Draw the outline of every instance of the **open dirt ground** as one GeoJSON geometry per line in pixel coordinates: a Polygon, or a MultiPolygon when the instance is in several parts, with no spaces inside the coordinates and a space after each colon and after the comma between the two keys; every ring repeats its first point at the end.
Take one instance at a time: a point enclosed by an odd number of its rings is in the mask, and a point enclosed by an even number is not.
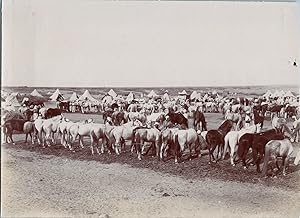
{"type": "MultiPolygon", "coordinates": [[[[107,214],[112,217],[300,217],[300,182],[300,174],[299,167],[291,166],[286,177],[280,175],[276,178],[265,179],[258,175],[253,167],[245,171],[239,164],[235,167],[230,166],[229,159],[209,166],[207,155],[176,165],[173,160],[162,162],[147,155],[142,161],[138,161],[135,155],[127,152],[119,156],[106,154],[91,156],[89,149],[79,150],[75,153],[65,150],[60,144],[44,149],[36,145],[23,144],[24,135],[13,135],[17,145],[6,144],[2,145],[2,178],[1,182],[2,196],[2,217],[39,217],[43,216],[60,217],[78,217],[86,216],[97,217],[103,214],[107,214]]],[[[222,116],[214,114],[206,114],[209,129],[216,128],[220,122],[222,116]]],[[[97,115],[65,114],[73,120],[82,120],[88,117],[93,117],[96,122],[101,122],[101,117],[97,115]]],[[[85,138],[85,144],[88,145],[89,140],[85,138]]],[[[295,150],[299,145],[295,144],[295,150]]]]}

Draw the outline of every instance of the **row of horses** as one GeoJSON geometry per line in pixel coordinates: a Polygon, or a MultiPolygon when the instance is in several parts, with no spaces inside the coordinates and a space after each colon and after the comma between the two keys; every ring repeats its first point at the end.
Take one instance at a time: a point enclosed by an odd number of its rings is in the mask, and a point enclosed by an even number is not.
{"type": "Polygon", "coordinates": [[[138,159],[141,160],[143,153],[147,153],[151,150],[153,155],[162,160],[172,153],[176,163],[181,162],[181,158],[184,151],[188,150],[190,160],[194,152],[199,158],[201,155],[201,150],[208,149],[209,155],[209,164],[224,159],[228,149],[230,152],[230,161],[234,167],[236,155],[242,162],[244,169],[248,167],[246,158],[250,148],[252,149],[252,156],[253,162],[256,166],[257,172],[261,172],[260,165],[262,159],[264,158],[263,175],[267,175],[267,167],[270,160],[278,166],[277,161],[277,157],[282,157],[282,168],[284,176],[293,150],[293,146],[291,142],[296,132],[300,130],[300,125],[292,132],[288,127],[285,122],[279,122],[281,118],[275,117],[272,121],[274,128],[263,132],[259,132],[259,127],[255,125],[236,131],[232,131],[233,123],[231,120],[225,120],[218,129],[203,131],[199,134],[194,128],[186,128],[184,129],[169,125],[161,128],[158,123],[152,127],[145,127],[142,122],[137,119],[128,122],[118,126],[114,125],[109,119],[105,124],[95,123],[91,119],[80,122],[74,122],[67,119],[62,114],[48,119],[38,118],[33,122],[20,119],[14,119],[8,120],[2,125],[6,138],[6,143],[8,138],[13,142],[12,135],[14,130],[20,131],[26,133],[25,142],[30,134],[32,143],[36,139],[41,146],[56,144],[55,132],[60,138],[60,143],[66,148],[75,151],[74,147],[76,138],[79,138],[80,147],[84,149],[83,137],[88,136],[91,141],[90,146],[92,155],[95,149],[98,154],[105,153],[105,147],[109,153],[115,152],[118,155],[125,150],[126,141],[131,141],[131,152],[136,151],[138,159]],[[151,143],[148,151],[144,152],[146,143],[151,143]],[[217,147],[218,149],[216,158],[215,159],[214,152],[217,147]]]}

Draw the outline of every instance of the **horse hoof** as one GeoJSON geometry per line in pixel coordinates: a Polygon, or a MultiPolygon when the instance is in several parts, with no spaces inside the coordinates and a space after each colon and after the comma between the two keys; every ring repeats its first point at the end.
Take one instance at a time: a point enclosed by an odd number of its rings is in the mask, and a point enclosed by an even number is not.
{"type": "Polygon", "coordinates": [[[12,144],[15,145],[15,143],[12,144]]]}
{"type": "Polygon", "coordinates": [[[237,165],[234,164],[230,164],[234,167],[237,165]]]}
{"type": "Polygon", "coordinates": [[[214,163],[217,163],[217,161],[215,160],[211,161],[214,163]]]}
{"type": "Polygon", "coordinates": [[[208,164],[211,165],[211,162],[209,160],[208,164]]]}
{"type": "Polygon", "coordinates": [[[242,168],[245,170],[247,170],[247,167],[245,166],[242,168]]]}

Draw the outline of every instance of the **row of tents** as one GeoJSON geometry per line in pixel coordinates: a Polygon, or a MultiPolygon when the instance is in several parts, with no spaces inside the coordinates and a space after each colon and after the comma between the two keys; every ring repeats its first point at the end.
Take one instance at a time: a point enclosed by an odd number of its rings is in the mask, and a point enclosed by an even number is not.
{"type": "Polygon", "coordinates": [[[263,96],[263,97],[272,98],[294,98],[298,97],[296,96],[290,91],[284,92],[286,91],[280,90],[282,91],[276,90],[273,94],[269,89],[263,96]]]}
{"type": "MultiPolygon", "coordinates": [[[[81,101],[88,101],[96,103],[103,102],[110,102],[114,100],[119,100],[117,99],[124,100],[130,102],[136,99],[136,95],[131,91],[127,96],[123,96],[119,95],[112,89],[109,90],[106,95],[97,97],[97,99],[90,94],[89,90],[85,90],[85,92],[80,96],[74,91],[71,96],[67,98],[61,93],[59,89],[57,89],[51,94],[50,92],[50,97],[45,97],[41,94],[35,89],[28,95],[21,95],[18,93],[12,93],[5,98],[1,97],[1,101],[9,104],[15,106],[20,106],[24,98],[33,98],[38,101],[43,101],[45,102],[49,100],[54,102],[63,100],[72,102],[81,101]]],[[[184,97],[189,96],[191,100],[199,100],[207,98],[211,96],[217,97],[218,99],[222,97],[215,91],[209,94],[207,92],[204,96],[196,91],[193,91],[190,95],[184,90],[180,91],[182,92],[178,92],[178,96],[182,96],[184,97]]],[[[279,97],[296,98],[296,96],[290,91],[286,92],[282,90],[280,91],[278,90],[273,93],[269,90],[262,97],[272,98],[279,97]]],[[[167,101],[171,100],[167,89],[162,96],[156,94],[154,90],[152,90],[148,93],[147,97],[153,99],[161,97],[163,100],[167,101]]],[[[142,94],[141,98],[143,99],[144,97],[142,94]]]]}

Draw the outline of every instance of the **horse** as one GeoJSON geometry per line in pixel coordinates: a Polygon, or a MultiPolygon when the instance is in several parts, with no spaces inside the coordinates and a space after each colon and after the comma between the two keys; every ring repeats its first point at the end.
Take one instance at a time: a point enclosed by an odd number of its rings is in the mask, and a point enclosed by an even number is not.
{"type": "Polygon", "coordinates": [[[67,148],[69,139],[67,138],[66,137],[68,130],[69,126],[73,125],[75,123],[73,122],[68,119],[64,118],[58,125],[58,134],[60,135],[61,139],[61,144],[66,148],[67,148]]]}
{"type": "Polygon", "coordinates": [[[114,127],[107,122],[108,123],[103,124],[96,124],[92,125],[90,132],[91,142],[91,151],[93,156],[94,154],[94,145],[96,142],[96,150],[99,155],[100,155],[99,148],[99,141],[101,138],[101,150],[100,150],[103,155],[104,151],[104,142],[106,142],[109,152],[109,154],[111,149],[112,148],[108,147],[109,143],[109,134],[110,132],[114,127]]]}
{"type": "MultiPolygon", "coordinates": [[[[271,129],[264,132],[251,134],[252,133],[248,133],[242,136],[239,141],[238,154],[239,158],[242,159],[242,162],[245,170],[247,168],[246,161],[246,156],[249,150],[249,148],[253,148],[252,149],[253,162],[256,164],[257,172],[259,173],[261,172],[260,167],[260,162],[264,155],[265,151],[265,145],[271,140],[283,140],[285,136],[284,137],[284,133],[280,132],[279,131],[275,129],[271,129]]],[[[289,135],[293,135],[289,129],[285,124],[284,127],[289,135]]]]}
{"type": "Polygon", "coordinates": [[[285,116],[286,118],[290,118],[291,117],[296,116],[298,111],[296,106],[292,106],[288,105],[285,110],[286,115],[285,116]]]}
{"type": "Polygon", "coordinates": [[[70,149],[70,150],[74,151],[74,148],[73,150],[72,145],[75,141],[77,136],[79,137],[79,143],[82,150],[84,148],[83,141],[83,137],[86,136],[90,136],[90,132],[92,127],[94,124],[92,119],[88,119],[90,120],[86,120],[83,122],[77,123],[73,123],[68,129],[68,137],[70,140],[68,144],[70,149]]]}
{"type": "Polygon", "coordinates": [[[127,121],[124,111],[116,111],[112,113],[112,120],[114,124],[114,125],[118,126],[122,124],[122,123],[126,123],[127,121]]]}
{"type": "MultiPolygon", "coordinates": [[[[272,140],[267,143],[265,147],[265,151],[263,168],[262,175],[266,177],[268,166],[270,159],[272,160],[273,166],[276,163],[277,168],[279,169],[278,163],[277,161],[277,157],[282,157],[282,164],[283,176],[286,176],[286,168],[287,170],[289,164],[289,160],[293,151],[293,146],[291,142],[288,138],[286,138],[282,140],[272,140]]],[[[272,169],[272,173],[273,175],[273,171],[272,169]]]]}
{"type": "MultiPolygon", "coordinates": [[[[132,147],[135,146],[138,158],[139,160],[143,159],[141,157],[144,146],[144,142],[150,142],[151,144],[150,148],[148,149],[155,149],[156,153],[156,155],[158,158],[159,160],[159,155],[161,140],[161,132],[156,128],[152,128],[138,127],[133,130],[132,139],[132,147]],[[143,147],[143,148],[141,147],[142,145],[143,147]]],[[[147,151],[146,154],[148,153],[147,151]]]]}
{"type": "Polygon", "coordinates": [[[48,108],[45,114],[45,118],[48,119],[62,114],[62,110],[58,108],[48,108]]]}
{"type": "Polygon", "coordinates": [[[197,109],[193,114],[194,121],[193,122],[194,128],[196,131],[201,129],[201,131],[207,131],[207,124],[205,118],[204,113],[199,110],[198,111],[198,107],[197,109]]]}
{"type": "Polygon", "coordinates": [[[29,136],[30,134],[32,145],[34,142],[34,140],[32,135],[34,131],[34,126],[33,122],[24,120],[22,119],[12,119],[5,121],[3,125],[2,125],[5,138],[5,142],[8,143],[8,137],[12,143],[15,144],[12,137],[13,133],[13,131],[18,131],[26,134],[25,137],[25,143],[27,143],[28,134],[29,136]]]}
{"type": "Polygon", "coordinates": [[[142,125],[141,121],[137,120],[131,121],[120,126],[116,126],[115,128],[110,131],[109,137],[110,145],[116,153],[118,156],[122,151],[122,147],[125,147],[125,140],[132,140],[133,132],[134,129],[142,125]]]}
{"type": "Polygon", "coordinates": [[[165,114],[162,112],[158,112],[156,113],[152,113],[152,114],[147,116],[147,122],[149,122],[151,124],[156,123],[156,122],[160,124],[158,125],[162,125],[166,118],[165,119],[165,114]]]}
{"type": "Polygon", "coordinates": [[[188,120],[184,115],[179,112],[178,113],[169,111],[169,112],[166,116],[166,120],[176,125],[177,124],[182,125],[180,126],[186,129],[188,128],[188,120]]]}
{"type": "Polygon", "coordinates": [[[282,132],[283,126],[284,125],[287,123],[285,118],[281,118],[276,115],[277,114],[272,114],[271,117],[272,122],[271,120],[272,128],[274,129],[282,132]]]}
{"type": "Polygon", "coordinates": [[[250,127],[242,129],[238,131],[231,131],[227,133],[224,139],[225,141],[224,151],[222,159],[224,160],[226,155],[228,146],[229,146],[230,150],[230,155],[231,165],[234,166],[235,166],[234,159],[234,153],[236,152],[238,145],[239,140],[244,134],[249,133],[255,133],[257,130],[258,129],[256,125],[255,125],[250,126],[250,127]]]}
{"type": "Polygon", "coordinates": [[[147,118],[145,114],[140,112],[129,112],[127,116],[128,120],[131,121],[138,119],[136,120],[138,120],[143,124],[145,124],[147,120],[147,118]]]}
{"type": "Polygon", "coordinates": [[[236,113],[231,111],[231,112],[226,113],[225,116],[225,120],[231,120],[233,123],[233,129],[238,130],[241,128],[243,122],[242,121],[242,117],[240,113],[236,113]]]}
{"type": "Polygon", "coordinates": [[[269,109],[269,110],[271,113],[277,115],[278,117],[281,110],[284,106],[285,105],[272,105],[274,106],[270,106],[269,109]]]}
{"type": "Polygon", "coordinates": [[[102,117],[105,124],[106,122],[108,117],[112,118],[112,115],[114,111],[110,108],[109,108],[103,112],[102,117]]]}
{"type": "Polygon", "coordinates": [[[174,135],[174,141],[175,142],[171,143],[171,148],[173,149],[174,153],[175,163],[178,163],[180,160],[182,153],[186,148],[189,148],[189,158],[191,161],[192,155],[192,146],[194,146],[195,153],[196,153],[199,158],[201,155],[200,147],[201,147],[198,134],[197,133],[195,129],[189,128],[191,129],[185,129],[176,131],[176,132],[174,135]]]}
{"type": "Polygon", "coordinates": [[[232,129],[233,125],[233,121],[229,120],[225,120],[220,126],[217,130],[209,130],[206,135],[206,140],[208,144],[209,156],[209,165],[211,162],[211,156],[215,162],[215,159],[213,153],[216,147],[218,146],[218,150],[217,159],[218,157],[219,151],[220,149],[223,150],[224,144],[224,138],[227,133],[232,129]]]}
{"type": "Polygon", "coordinates": [[[260,115],[260,114],[257,110],[253,110],[254,119],[254,123],[255,125],[259,125],[260,127],[261,130],[263,127],[263,125],[265,117],[262,115],[260,115]]]}
{"type": "Polygon", "coordinates": [[[176,128],[167,128],[161,131],[161,136],[162,140],[161,141],[160,154],[160,158],[163,162],[164,161],[164,157],[168,156],[166,155],[172,143],[174,143],[174,134],[180,129],[176,128]]]}
{"type": "Polygon", "coordinates": [[[37,132],[38,143],[41,144],[42,141],[42,146],[45,147],[45,142],[47,143],[48,147],[50,147],[50,143],[48,141],[50,138],[53,144],[55,143],[54,134],[57,130],[58,129],[58,125],[61,121],[63,118],[62,114],[54,117],[49,119],[45,119],[39,118],[34,121],[35,129],[37,132]],[[45,135],[45,137],[43,137],[43,132],[45,135]]]}

